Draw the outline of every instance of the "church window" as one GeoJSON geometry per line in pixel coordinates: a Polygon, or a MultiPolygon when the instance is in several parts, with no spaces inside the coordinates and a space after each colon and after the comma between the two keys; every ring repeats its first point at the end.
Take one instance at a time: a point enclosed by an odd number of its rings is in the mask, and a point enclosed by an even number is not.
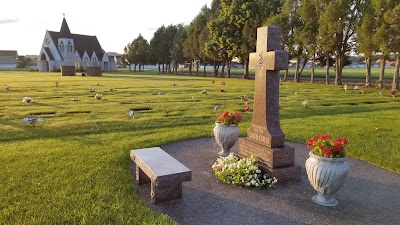
{"type": "Polygon", "coordinates": [[[97,66],[97,62],[98,60],[96,56],[94,56],[93,59],[93,66],[97,66]]]}
{"type": "Polygon", "coordinates": [[[84,60],[85,66],[87,67],[91,66],[89,64],[89,58],[86,56],[85,55],[84,60]]]}
{"type": "Polygon", "coordinates": [[[68,41],[68,52],[72,52],[73,50],[71,42],[72,41],[68,41]]]}
{"type": "Polygon", "coordinates": [[[64,45],[63,40],[62,42],[61,40],[59,45],[60,51],[62,51],[63,53],[64,49],[64,45]]]}
{"type": "Polygon", "coordinates": [[[76,69],[80,69],[81,65],[81,62],[79,57],[76,57],[76,60],[75,65],[76,69]]]}

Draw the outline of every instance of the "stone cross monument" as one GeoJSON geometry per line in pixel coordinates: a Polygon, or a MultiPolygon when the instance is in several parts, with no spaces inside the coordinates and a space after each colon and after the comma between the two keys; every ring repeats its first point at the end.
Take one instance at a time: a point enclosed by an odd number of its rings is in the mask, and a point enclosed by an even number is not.
{"type": "Polygon", "coordinates": [[[264,171],[278,178],[278,181],[283,182],[291,180],[300,180],[300,166],[294,166],[294,148],[284,144],[284,140],[285,136],[280,127],[279,112],[279,89],[280,77],[279,70],[285,70],[288,66],[288,52],[280,50],[281,40],[281,31],[280,27],[274,26],[266,26],[257,29],[257,40],[256,53],[250,53],[250,69],[255,69],[255,88],[254,107],[252,123],[248,130],[248,138],[239,138],[239,145],[238,154],[245,157],[254,156],[259,160],[260,166],[264,171]]]}

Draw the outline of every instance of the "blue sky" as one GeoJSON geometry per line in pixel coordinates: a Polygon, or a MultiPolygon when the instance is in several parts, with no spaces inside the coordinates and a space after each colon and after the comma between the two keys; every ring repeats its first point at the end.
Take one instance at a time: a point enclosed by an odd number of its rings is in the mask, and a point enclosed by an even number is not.
{"type": "Polygon", "coordinates": [[[67,1],[47,0],[30,1],[24,0],[17,1],[5,1],[0,8],[0,50],[17,50],[19,55],[25,55],[30,54],[35,55],[39,53],[46,30],[55,31],[59,31],[64,13],[70,29],[72,33],[91,35],[96,35],[100,43],[105,51],[122,53],[124,47],[134,39],[141,33],[149,42],[152,37],[156,29],[163,25],[178,24],[180,23],[189,24],[205,4],[210,7],[212,0],[143,0],[125,0],[105,1],[71,0],[67,1]]]}

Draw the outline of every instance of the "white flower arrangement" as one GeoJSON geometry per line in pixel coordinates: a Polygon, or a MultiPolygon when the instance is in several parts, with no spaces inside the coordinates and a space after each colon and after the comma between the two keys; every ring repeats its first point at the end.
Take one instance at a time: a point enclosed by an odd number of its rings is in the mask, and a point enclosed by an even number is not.
{"type": "Polygon", "coordinates": [[[35,126],[37,122],[41,124],[43,123],[43,119],[42,118],[38,118],[38,119],[34,117],[32,118],[25,117],[23,120],[23,122],[25,125],[30,124],[33,126],[35,126]]]}
{"type": "Polygon", "coordinates": [[[256,160],[252,155],[250,158],[246,158],[238,159],[240,158],[231,152],[230,155],[226,157],[219,157],[212,167],[215,172],[215,175],[222,181],[229,184],[233,184],[241,186],[252,187],[263,187],[270,188],[274,187],[277,182],[277,179],[266,174],[262,174],[262,172],[256,164],[256,160]]]}

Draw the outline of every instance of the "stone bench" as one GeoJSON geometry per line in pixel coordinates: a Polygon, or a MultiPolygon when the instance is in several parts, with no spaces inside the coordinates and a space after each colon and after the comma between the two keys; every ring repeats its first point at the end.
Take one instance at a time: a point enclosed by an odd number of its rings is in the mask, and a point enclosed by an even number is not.
{"type": "Polygon", "coordinates": [[[192,176],[191,170],[171,156],[159,147],[154,147],[152,148],[147,148],[143,149],[131,150],[130,155],[131,158],[136,165],[136,174],[135,178],[137,183],[140,185],[152,182],[151,183],[151,203],[156,204],[181,198],[182,196],[182,182],[189,181],[191,180],[192,176]]]}

